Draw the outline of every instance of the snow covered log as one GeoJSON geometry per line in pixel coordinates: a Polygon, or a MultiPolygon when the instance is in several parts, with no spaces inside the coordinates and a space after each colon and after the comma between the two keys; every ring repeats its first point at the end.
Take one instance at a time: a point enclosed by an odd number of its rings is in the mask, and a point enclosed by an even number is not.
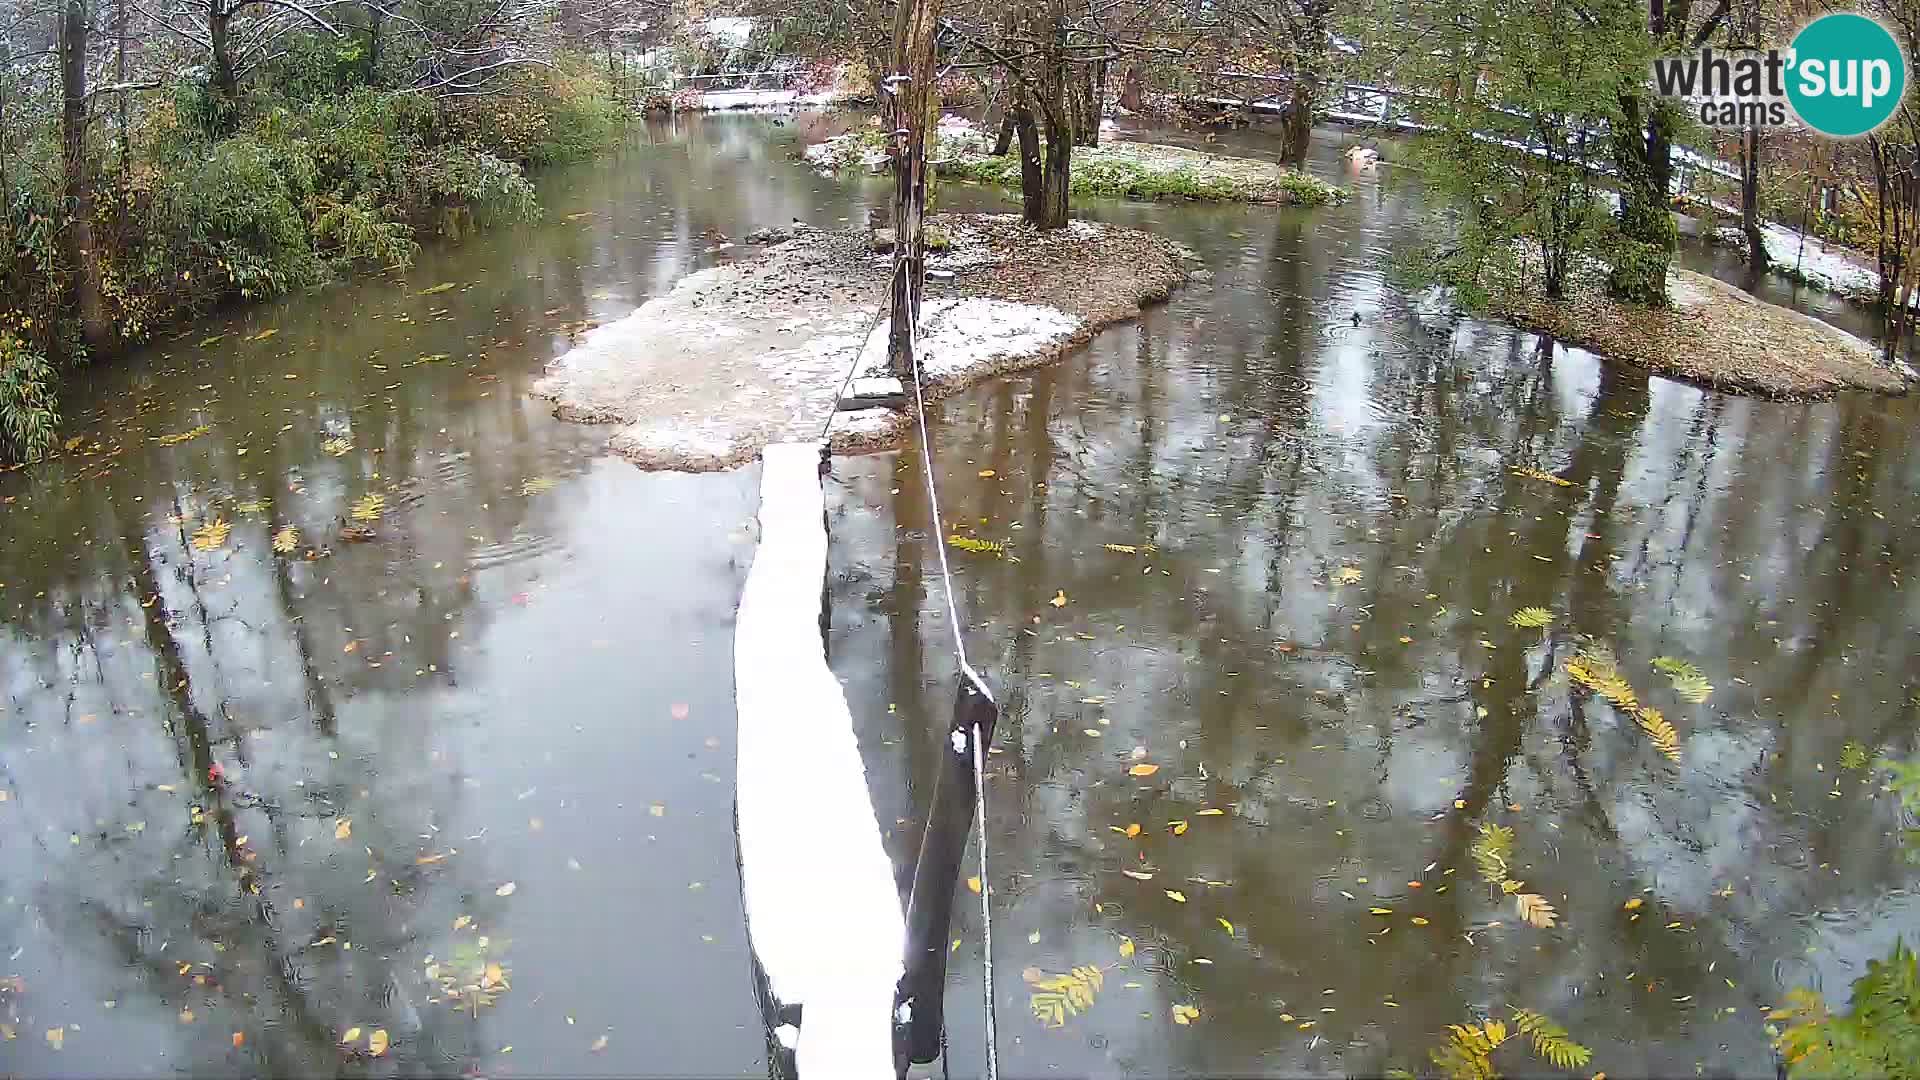
{"type": "Polygon", "coordinates": [[[892,1005],[903,967],[905,927],[890,860],[885,852],[844,692],[826,664],[821,625],[827,546],[819,442],[773,443],[763,451],[759,545],[738,606],[735,635],[735,676],[738,734],[736,812],[744,904],[751,946],[768,982],[776,1044],[793,1052],[800,1080],[893,1080],[892,1005]],[[783,1019],[799,1007],[798,1030],[783,1019]]]}

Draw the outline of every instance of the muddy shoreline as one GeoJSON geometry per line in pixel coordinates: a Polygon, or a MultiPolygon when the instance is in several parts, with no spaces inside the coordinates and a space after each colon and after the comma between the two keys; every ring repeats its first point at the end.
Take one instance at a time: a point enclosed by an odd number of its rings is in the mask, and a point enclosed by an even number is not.
{"type": "Polygon", "coordinates": [[[1495,296],[1492,312],[1518,326],[1597,353],[1607,361],[1632,364],[1661,375],[1719,391],[1781,401],[1817,401],[1851,389],[1897,395],[1911,388],[1902,374],[1881,364],[1878,351],[1868,342],[1817,319],[1759,299],[1724,282],[1675,266],[1668,270],[1670,308],[1658,310],[1613,302],[1596,279],[1570,282],[1568,299],[1551,302],[1534,290],[1495,296]]]}

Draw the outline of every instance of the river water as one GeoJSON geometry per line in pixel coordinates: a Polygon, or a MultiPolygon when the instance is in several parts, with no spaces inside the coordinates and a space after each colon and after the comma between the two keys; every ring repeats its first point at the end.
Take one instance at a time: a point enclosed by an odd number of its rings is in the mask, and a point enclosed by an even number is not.
{"type": "MultiPolygon", "coordinates": [[[[1915,402],[1859,398],[1795,407],[1700,392],[1487,324],[1422,313],[1385,280],[1424,207],[1395,170],[1350,175],[1331,146],[1315,167],[1356,187],[1347,205],[1319,210],[1100,203],[1087,214],[1165,232],[1198,250],[1215,273],[1054,369],[985,386],[941,406],[933,446],[947,521],[1007,553],[952,552],[971,658],[1000,681],[1007,706],[988,780],[1000,1055],[1006,1076],[1274,1075],[1420,1069],[1450,1024],[1541,1009],[1594,1051],[1588,1072],[1771,1074],[1764,1009],[1799,984],[1836,995],[1920,915],[1884,773],[1843,766],[1843,746],[1910,757],[1920,728],[1920,463],[1915,402]],[[1623,714],[1571,688],[1561,666],[1590,640],[1609,644],[1631,682],[1678,729],[1677,765],[1623,714]],[[1559,925],[1537,930],[1476,869],[1470,849],[1483,823],[1513,829],[1509,873],[1559,910],[1559,925]],[[1053,1027],[1036,1018],[1022,971],[1102,970],[1090,1004],[1053,1027]],[[1658,656],[1696,664],[1715,690],[1693,705],[1649,665],[1658,656]],[[1544,632],[1508,622],[1533,605],[1554,616],[1544,632]]],[[[640,130],[618,154],[542,178],[546,220],[427,250],[414,268],[216,317],[67,389],[69,452],[0,483],[0,1020],[0,1071],[58,1075],[213,1073],[765,1075],[732,842],[731,612],[754,548],[755,474],[644,474],[605,453],[602,430],[557,422],[525,388],[585,323],[620,316],[758,224],[862,220],[884,185],[815,178],[788,158],[815,120],[698,116],[640,130]]],[[[955,671],[924,495],[909,455],[836,460],[830,492],[830,661],[847,684],[888,846],[905,874],[955,671]]],[[[981,1075],[981,926],[961,904],[949,991],[953,1076],[981,1075]]],[[[948,185],[944,208],[1007,208],[1002,194],[948,185]]],[[[1494,1059],[1509,1072],[1541,1071],[1517,1040],[1494,1059]]]]}

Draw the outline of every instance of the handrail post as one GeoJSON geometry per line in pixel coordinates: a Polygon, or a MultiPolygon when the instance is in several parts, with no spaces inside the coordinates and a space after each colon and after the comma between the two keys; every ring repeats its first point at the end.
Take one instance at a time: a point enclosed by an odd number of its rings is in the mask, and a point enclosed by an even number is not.
{"type": "Polygon", "coordinates": [[[944,1020],[944,991],[952,910],[977,799],[973,767],[974,739],[979,738],[983,757],[999,714],[992,695],[964,669],[958,674],[955,703],[949,727],[943,732],[928,819],[915,867],[907,909],[904,971],[895,998],[895,1072],[903,1077],[910,1063],[929,1063],[939,1058],[944,1020]]]}

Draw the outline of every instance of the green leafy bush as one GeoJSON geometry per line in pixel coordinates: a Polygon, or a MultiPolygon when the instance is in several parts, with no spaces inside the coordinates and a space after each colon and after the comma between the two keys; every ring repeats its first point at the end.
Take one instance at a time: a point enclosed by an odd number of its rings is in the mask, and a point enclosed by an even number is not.
{"type": "Polygon", "coordinates": [[[0,457],[21,461],[34,461],[45,455],[52,447],[59,421],[53,385],[54,373],[46,358],[9,330],[0,330],[0,457]]]}
{"type": "Polygon", "coordinates": [[[1831,1013],[1818,993],[1800,988],[1789,993],[1786,1005],[1769,1015],[1771,1020],[1788,1022],[1774,1039],[1793,1077],[1865,1077],[1905,1080],[1920,1077],[1920,964],[1914,952],[1897,940],[1891,954],[1884,960],[1869,961],[1867,973],[1852,984],[1851,1008],[1845,1013],[1831,1013]]]}

